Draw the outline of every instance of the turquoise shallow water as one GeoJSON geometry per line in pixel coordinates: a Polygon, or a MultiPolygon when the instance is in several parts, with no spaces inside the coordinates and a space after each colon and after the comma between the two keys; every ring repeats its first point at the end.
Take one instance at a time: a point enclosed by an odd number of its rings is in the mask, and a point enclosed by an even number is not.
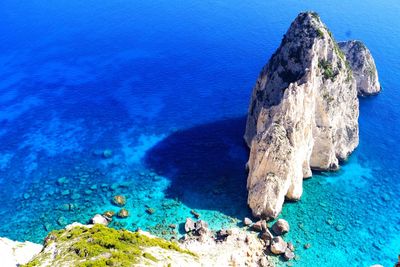
{"type": "Polygon", "coordinates": [[[400,4],[396,1],[337,1],[328,3],[297,1],[178,1],[52,1],[36,0],[24,3],[6,0],[0,3],[0,142],[0,174],[1,214],[0,235],[15,239],[40,242],[49,230],[58,229],[73,221],[85,222],[95,214],[109,209],[119,211],[110,201],[115,194],[125,194],[130,218],[114,220],[113,227],[142,228],[167,237],[172,236],[168,224],[181,224],[193,208],[214,228],[233,226],[250,213],[246,205],[246,175],[244,168],[248,153],[242,139],[250,92],[260,70],[277,47],[289,24],[301,10],[316,10],[339,40],[362,39],[374,54],[384,92],[379,96],[361,100],[360,146],[338,173],[317,173],[304,183],[305,192],[300,202],[285,204],[282,216],[290,222],[292,229],[287,238],[296,244],[298,257],[293,266],[368,266],[374,263],[392,266],[400,252],[400,212],[398,175],[400,102],[398,63],[400,59],[400,4]],[[105,158],[101,155],[105,149],[112,149],[113,157],[105,158]],[[156,211],[151,215],[145,212],[149,206],[156,211]],[[312,245],[308,250],[302,248],[305,243],[312,245]]]}

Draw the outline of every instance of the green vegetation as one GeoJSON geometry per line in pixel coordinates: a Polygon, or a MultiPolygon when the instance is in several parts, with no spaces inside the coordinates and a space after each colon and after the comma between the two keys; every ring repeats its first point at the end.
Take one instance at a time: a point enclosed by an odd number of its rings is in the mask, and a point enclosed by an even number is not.
{"type": "Polygon", "coordinates": [[[317,30],[317,34],[319,38],[324,39],[324,33],[320,28],[318,29],[317,30]]]}
{"type": "Polygon", "coordinates": [[[315,19],[319,20],[320,18],[319,14],[316,12],[310,12],[311,16],[315,19]]]}
{"type": "Polygon", "coordinates": [[[318,65],[322,70],[324,72],[322,72],[325,79],[329,79],[334,80],[335,76],[336,78],[337,73],[334,72],[332,64],[328,61],[323,59],[321,60],[320,60],[318,65]]]}
{"type": "MultiPolygon", "coordinates": [[[[74,266],[85,267],[110,266],[132,266],[144,259],[150,260],[154,262],[158,261],[156,257],[146,252],[143,253],[143,249],[147,247],[158,247],[167,250],[171,250],[193,256],[197,256],[188,250],[184,250],[176,243],[167,241],[160,238],[153,238],[136,232],[132,232],[125,230],[118,230],[101,225],[95,225],[91,228],[78,226],[68,230],[60,230],[51,232],[47,237],[45,243],[45,247],[56,242],[57,248],[62,247],[62,253],[58,254],[53,262],[56,265],[61,266],[63,262],[73,263],[74,266]]],[[[41,261],[45,259],[46,255],[41,255],[42,253],[24,267],[39,266],[41,261]]]]}

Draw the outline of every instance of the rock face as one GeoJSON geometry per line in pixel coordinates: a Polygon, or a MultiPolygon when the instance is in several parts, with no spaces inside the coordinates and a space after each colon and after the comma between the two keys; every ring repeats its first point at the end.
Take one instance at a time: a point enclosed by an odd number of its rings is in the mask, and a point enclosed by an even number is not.
{"type": "Polygon", "coordinates": [[[307,12],[299,14],[285,35],[280,46],[260,74],[252,93],[246,127],[245,140],[250,148],[250,155],[248,163],[249,171],[247,186],[249,192],[248,203],[255,217],[276,218],[280,212],[285,199],[298,200],[302,194],[302,179],[312,176],[311,169],[324,170],[338,170],[340,160],[345,160],[358,144],[358,124],[359,106],[355,79],[343,53],[324,24],[316,13],[307,12]]]}
{"type": "Polygon", "coordinates": [[[354,41],[339,42],[338,44],[340,48],[345,54],[347,59],[350,64],[353,71],[353,74],[356,80],[357,84],[358,96],[366,96],[378,94],[381,90],[381,86],[378,79],[378,75],[375,63],[373,58],[369,50],[361,41],[354,41]]]}
{"type": "Polygon", "coordinates": [[[27,263],[42,250],[43,246],[42,245],[29,242],[18,242],[5,238],[0,238],[0,252],[1,266],[6,267],[14,267],[22,265],[27,263]]]}

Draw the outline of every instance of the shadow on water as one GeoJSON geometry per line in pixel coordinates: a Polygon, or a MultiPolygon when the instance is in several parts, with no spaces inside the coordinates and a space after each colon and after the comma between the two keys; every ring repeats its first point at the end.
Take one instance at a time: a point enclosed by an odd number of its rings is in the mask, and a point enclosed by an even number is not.
{"type": "Polygon", "coordinates": [[[166,193],[169,198],[178,199],[190,208],[197,209],[216,210],[233,217],[240,218],[249,214],[249,210],[247,206],[246,175],[245,166],[248,156],[248,150],[243,139],[245,127],[245,117],[241,117],[218,121],[175,132],[160,142],[146,154],[145,160],[146,166],[153,169],[158,173],[171,179],[171,184],[166,193]]]}

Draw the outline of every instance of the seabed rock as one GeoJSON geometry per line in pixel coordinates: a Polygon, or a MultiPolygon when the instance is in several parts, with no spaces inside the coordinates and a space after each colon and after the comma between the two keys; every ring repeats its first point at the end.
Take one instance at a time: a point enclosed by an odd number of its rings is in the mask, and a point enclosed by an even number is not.
{"type": "Polygon", "coordinates": [[[115,205],[120,206],[124,206],[126,204],[126,200],[125,196],[119,195],[117,195],[113,197],[112,203],[115,205]]]}
{"type": "Polygon", "coordinates": [[[117,213],[117,217],[120,218],[126,218],[130,215],[129,214],[128,210],[127,210],[123,208],[117,213]]]}
{"type": "Polygon", "coordinates": [[[111,149],[105,149],[102,154],[105,159],[111,158],[113,155],[113,153],[111,149]]]}

